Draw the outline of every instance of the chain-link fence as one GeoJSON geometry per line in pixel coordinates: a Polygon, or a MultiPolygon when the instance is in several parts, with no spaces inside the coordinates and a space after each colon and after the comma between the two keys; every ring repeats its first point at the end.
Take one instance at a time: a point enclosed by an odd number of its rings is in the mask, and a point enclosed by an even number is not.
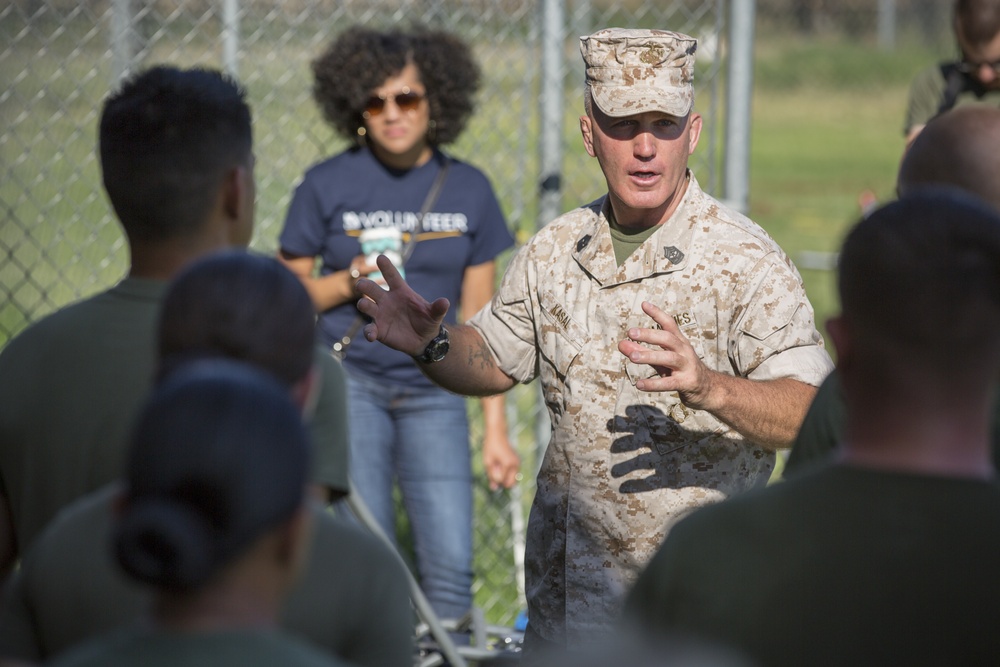
{"type": "MultiPolygon", "coordinates": [[[[247,87],[254,112],[258,189],[258,221],[252,247],[271,254],[295,183],[309,165],[343,148],[311,103],[309,64],[333,34],[357,22],[382,27],[416,22],[453,31],[472,43],[484,73],[477,113],[452,153],[482,168],[490,176],[511,226],[522,241],[538,225],[540,56],[543,38],[539,0],[424,1],[234,0],[211,2],[204,0],[113,1],[17,0],[0,11],[0,72],[5,83],[0,105],[4,128],[0,148],[5,172],[0,191],[3,208],[0,343],[46,312],[110,285],[126,271],[126,249],[101,188],[95,157],[96,124],[102,99],[123,73],[154,63],[203,64],[233,70],[247,87]]],[[[582,109],[582,70],[575,37],[607,25],[669,28],[708,38],[707,44],[717,44],[721,23],[720,2],[576,2],[567,8],[562,67],[565,159],[563,199],[568,207],[597,198],[605,189],[599,169],[581,151],[576,120],[582,109]]],[[[514,492],[490,492],[480,472],[476,484],[476,602],[493,622],[511,623],[522,605],[518,566],[523,550],[523,525],[535,467],[537,399],[534,387],[522,387],[508,397],[512,437],[524,459],[524,483],[514,492]]],[[[703,49],[699,103],[711,125],[716,115],[718,68],[713,49],[703,49]]],[[[708,130],[709,144],[699,154],[701,182],[713,185],[714,132],[708,130]]]]}
{"type": "MultiPolygon", "coordinates": [[[[96,123],[103,98],[123,73],[155,63],[200,64],[230,69],[246,84],[254,111],[258,190],[258,222],[252,246],[272,254],[293,187],[308,166],[344,147],[320,118],[310,96],[309,62],[332,36],[354,22],[379,27],[417,22],[455,32],[470,42],[483,68],[483,84],[477,111],[465,133],[449,151],[483,169],[491,179],[510,224],[522,242],[539,224],[542,170],[540,100],[554,91],[541,73],[542,50],[555,42],[562,64],[554,79],[563,117],[560,211],[591,200],[605,192],[599,168],[582,150],[576,119],[582,110],[582,70],[576,37],[606,26],[667,28],[700,37],[696,107],[705,115],[705,131],[692,165],[704,187],[718,196],[726,10],[721,0],[8,0],[0,8],[0,151],[0,345],[32,321],[69,302],[107,287],[123,275],[127,265],[126,247],[103,193],[95,158],[96,123]],[[542,16],[554,4],[560,9],[561,25],[552,33],[542,16]]],[[[534,386],[516,388],[507,399],[513,438],[524,460],[524,483],[513,492],[490,492],[480,471],[476,481],[476,601],[491,622],[510,624],[523,604],[519,575],[525,511],[532,495],[537,445],[548,437],[534,386]]],[[[772,0],[758,2],[758,28],[769,36],[835,34],[846,43],[885,34],[883,19],[889,7],[894,31],[922,30],[942,42],[943,0],[849,0],[772,0]]]]}

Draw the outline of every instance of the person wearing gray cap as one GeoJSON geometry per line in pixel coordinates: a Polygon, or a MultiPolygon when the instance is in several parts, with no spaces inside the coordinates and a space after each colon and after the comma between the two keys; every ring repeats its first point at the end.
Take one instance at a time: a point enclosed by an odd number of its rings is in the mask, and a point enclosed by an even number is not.
{"type": "Polygon", "coordinates": [[[529,520],[525,561],[529,624],[524,648],[529,654],[544,643],[579,646],[602,638],[620,611],[623,594],[664,538],[672,521],[694,508],[766,483],[773,468],[776,449],[789,446],[817,386],[832,367],[796,268],[760,227],[705,194],[686,164],[697,144],[703,121],[692,109],[695,39],[667,31],[607,29],[580,40],[586,66],[585,115],[580,121],[585,148],[599,163],[608,183],[608,194],[551,222],[515,254],[492,302],[464,326],[440,325],[448,304],[444,298],[429,303],[410,290],[386,257],[377,260],[391,290],[361,280],[359,308],[372,319],[364,335],[415,356],[426,375],[453,392],[475,395],[498,393],[539,378],[552,427],[529,520]]]}

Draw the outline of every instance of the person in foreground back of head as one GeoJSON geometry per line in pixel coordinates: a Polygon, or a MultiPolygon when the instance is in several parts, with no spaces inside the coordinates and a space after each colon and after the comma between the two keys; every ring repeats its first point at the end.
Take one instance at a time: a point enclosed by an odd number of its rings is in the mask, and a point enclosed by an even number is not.
{"type": "Polygon", "coordinates": [[[729,644],[764,666],[882,664],[917,665],[994,665],[1000,652],[1000,638],[994,630],[1000,615],[1000,492],[991,458],[989,420],[1000,364],[1000,214],[955,189],[932,189],[903,196],[860,222],[847,237],[840,256],[838,284],[843,313],[828,322],[848,409],[845,437],[835,462],[762,490],[696,511],[676,525],[627,598],[629,622],[651,632],[684,632],[729,644]]]}
{"type": "MultiPolygon", "coordinates": [[[[156,317],[169,281],[190,262],[222,249],[247,247],[253,231],[255,192],[251,113],[241,85],[219,71],[159,65],[132,76],[108,96],[103,105],[99,127],[99,155],[104,187],[129,245],[129,275],[108,290],[67,307],[32,325],[5,346],[0,356],[0,538],[0,578],[28,548],[47,522],[67,503],[119,477],[129,429],[139,405],[152,384],[156,363],[155,345],[156,317]]],[[[316,452],[315,479],[334,493],[347,491],[347,429],[336,413],[344,406],[344,375],[339,365],[329,360],[319,368],[325,380],[312,426],[316,452]]]]}
{"type": "MultiPolygon", "coordinates": [[[[977,106],[954,109],[931,121],[914,142],[901,164],[897,188],[901,196],[930,185],[944,185],[956,187],[980,198],[1000,212],[1000,109],[977,106]]],[[[783,475],[789,477],[829,457],[843,438],[845,409],[838,371],[834,370],[821,385],[806,415],[784,468],[783,475]]],[[[993,411],[993,436],[994,462],[1000,464],[1000,395],[993,411]]]]}
{"type": "Polygon", "coordinates": [[[345,664],[276,629],[280,606],[302,568],[309,547],[311,515],[306,506],[310,446],[299,410],[284,387],[258,369],[228,361],[199,361],[178,370],[155,390],[140,414],[131,442],[119,515],[114,523],[112,548],[119,565],[132,578],[156,591],[151,616],[138,619],[132,626],[76,648],[50,662],[61,667],[184,665],[278,665],[325,666],[345,664]]]}
{"type": "Polygon", "coordinates": [[[161,65],[131,78],[104,101],[99,126],[99,155],[104,187],[129,245],[129,274],[112,288],[60,310],[27,328],[5,346],[0,356],[0,492],[0,519],[10,516],[14,540],[5,550],[0,539],[0,575],[25,551],[48,520],[66,503],[116,478],[120,474],[129,426],[152,381],[155,359],[153,344],[156,314],[167,280],[190,260],[217,249],[247,246],[253,230],[254,194],[251,113],[240,85],[219,72],[199,69],[183,70],[161,65]]]}
{"type": "MultiPolygon", "coordinates": [[[[308,412],[322,388],[316,386],[314,307],[302,283],[276,259],[239,251],[212,254],[187,266],[171,284],[163,300],[158,336],[161,377],[198,359],[227,358],[248,363],[278,379],[302,411],[308,412]]],[[[133,585],[113,566],[105,546],[120,485],[110,484],[68,505],[41,533],[10,580],[0,605],[0,665],[3,657],[32,661],[44,660],[80,642],[126,624],[150,605],[148,591],[133,585]]],[[[404,569],[389,546],[359,528],[313,506],[314,534],[309,561],[280,614],[282,626],[338,657],[364,667],[409,667],[413,653],[413,619],[404,569]]]]}

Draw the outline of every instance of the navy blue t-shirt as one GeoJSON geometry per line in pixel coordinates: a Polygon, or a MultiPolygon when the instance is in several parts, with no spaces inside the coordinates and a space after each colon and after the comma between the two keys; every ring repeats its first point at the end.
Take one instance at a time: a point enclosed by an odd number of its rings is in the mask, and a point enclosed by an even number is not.
{"type": "MultiPolygon", "coordinates": [[[[417,224],[417,217],[445,157],[438,151],[428,163],[407,171],[392,170],[379,162],[367,149],[354,148],[311,167],[295,191],[279,241],[282,249],[295,256],[319,256],[323,275],[348,268],[352,259],[361,253],[359,235],[364,228],[395,227],[404,233],[404,243],[417,224]]],[[[426,215],[413,252],[404,267],[407,283],[428,301],[444,296],[452,303],[445,321],[455,323],[465,269],[491,260],[514,243],[487,177],[473,166],[448,157],[451,161],[446,181],[431,211],[426,215]]],[[[409,356],[365,339],[359,330],[352,340],[344,362],[347,367],[392,382],[413,386],[431,386],[409,356]]],[[[354,300],[321,313],[318,324],[323,345],[330,346],[344,335],[358,314],[354,300]]]]}

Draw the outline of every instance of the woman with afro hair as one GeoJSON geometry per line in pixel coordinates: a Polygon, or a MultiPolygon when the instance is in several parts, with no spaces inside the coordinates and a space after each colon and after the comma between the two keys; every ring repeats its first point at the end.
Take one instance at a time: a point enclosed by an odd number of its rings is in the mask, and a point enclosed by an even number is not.
{"type": "MultiPolygon", "coordinates": [[[[439,147],[457,140],[473,110],[480,72],[467,45],[449,33],[420,29],[384,32],[356,26],[338,35],[313,63],[314,97],[328,123],[353,146],[311,167],[295,191],[280,238],[280,258],[305,284],[320,314],[318,324],[322,343],[339,354],[347,371],[351,422],[351,482],[389,537],[395,534],[394,483],[399,486],[412,531],[421,585],[435,612],[443,618],[460,618],[471,606],[472,560],[472,481],[466,401],[431,384],[410,356],[367,341],[360,333],[355,281],[378,270],[362,254],[361,235],[369,230],[388,230],[401,240],[403,267],[408,284],[427,299],[446,296],[452,305],[445,322],[470,317],[489,301],[494,289],[496,256],[514,243],[487,177],[477,168],[444,154],[439,147]],[[439,184],[436,198],[428,195],[439,184]]],[[[521,462],[508,441],[502,396],[483,399],[484,430],[483,463],[492,489],[512,486],[521,462]]]]}

